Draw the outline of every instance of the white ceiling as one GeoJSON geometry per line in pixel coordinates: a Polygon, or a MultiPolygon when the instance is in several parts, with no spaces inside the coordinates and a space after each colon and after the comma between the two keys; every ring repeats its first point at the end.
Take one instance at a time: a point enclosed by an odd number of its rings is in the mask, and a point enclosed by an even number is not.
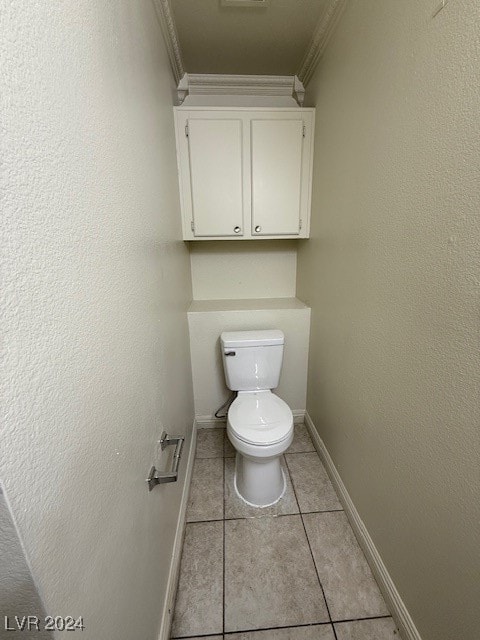
{"type": "Polygon", "coordinates": [[[186,72],[193,74],[293,75],[297,73],[303,58],[308,49],[317,24],[328,6],[328,0],[270,0],[266,7],[229,7],[221,5],[221,0],[170,0],[186,72]]]}

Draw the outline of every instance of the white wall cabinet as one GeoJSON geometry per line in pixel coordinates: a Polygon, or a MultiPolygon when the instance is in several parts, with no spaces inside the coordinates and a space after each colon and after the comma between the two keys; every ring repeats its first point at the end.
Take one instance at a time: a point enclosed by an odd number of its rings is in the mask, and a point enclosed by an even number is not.
{"type": "Polygon", "coordinates": [[[254,109],[175,107],[175,121],[183,230],[184,240],[304,238],[309,237],[314,123],[315,110],[298,108],[254,109]]]}

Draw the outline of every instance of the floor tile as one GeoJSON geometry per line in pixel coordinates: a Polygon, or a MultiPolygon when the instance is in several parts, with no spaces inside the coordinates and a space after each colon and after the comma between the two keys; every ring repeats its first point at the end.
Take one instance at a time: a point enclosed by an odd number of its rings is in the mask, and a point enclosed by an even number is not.
{"type": "Polygon", "coordinates": [[[237,494],[234,487],[234,480],[235,458],[225,459],[225,518],[240,518],[292,514],[298,514],[299,510],[288,472],[283,460],[282,465],[286,480],[286,489],[284,495],[276,504],[269,507],[262,508],[250,506],[243,501],[237,494]]]}
{"type": "Polygon", "coordinates": [[[392,618],[387,618],[355,621],[335,624],[335,629],[338,640],[401,640],[398,630],[392,618]]]}
{"type": "Polygon", "coordinates": [[[195,459],[186,518],[188,523],[189,522],[223,519],[223,458],[211,458],[207,459],[195,459]]]}
{"type": "Polygon", "coordinates": [[[316,452],[313,453],[286,454],[286,460],[295,491],[301,513],[309,512],[342,509],[341,503],[339,502],[332,484],[324,467],[316,452]]]}
{"type": "Polygon", "coordinates": [[[236,451],[232,444],[231,443],[228,437],[226,430],[225,429],[224,450],[224,456],[229,458],[237,456],[236,455],[236,451]]]}
{"type": "Polygon", "coordinates": [[[187,524],[183,548],[177,597],[172,628],[172,637],[176,638],[180,637],[223,633],[223,522],[208,522],[187,524]]]}
{"type": "Polygon", "coordinates": [[[292,443],[288,449],[288,453],[312,452],[316,450],[315,449],[312,441],[308,431],[304,424],[297,424],[294,428],[294,438],[292,443]]]}
{"type": "Polygon", "coordinates": [[[228,640],[335,640],[331,624],[324,624],[322,625],[317,625],[301,627],[291,627],[287,629],[274,629],[250,632],[230,634],[227,636],[228,640]]]}
{"type": "Polygon", "coordinates": [[[324,589],[332,620],[342,620],[385,615],[389,613],[363,553],[343,511],[303,515],[303,518],[320,579],[324,589]]]}
{"type": "Polygon", "coordinates": [[[225,631],[246,631],[276,627],[324,622],[328,622],[328,615],[304,531],[300,515],[225,521],[225,631]]]}
{"type": "Polygon", "coordinates": [[[196,458],[206,458],[223,457],[224,453],[223,451],[224,443],[224,429],[216,428],[204,428],[197,431],[196,458]]]}

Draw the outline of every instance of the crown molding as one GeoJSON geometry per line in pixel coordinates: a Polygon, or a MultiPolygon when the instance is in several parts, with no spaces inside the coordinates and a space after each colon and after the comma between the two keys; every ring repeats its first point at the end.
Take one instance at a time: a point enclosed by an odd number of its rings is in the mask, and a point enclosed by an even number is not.
{"type": "Polygon", "coordinates": [[[170,0],[152,0],[154,5],[164,38],[173,74],[178,87],[179,97],[181,103],[188,93],[246,95],[286,95],[293,96],[302,107],[305,87],[308,84],[348,0],[328,0],[328,4],[317,25],[312,39],[296,76],[261,76],[239,75],[201,74],[190,74],[186,77],[179,40],[171,7],[170,0]]]}
{"type": "Polygon", "coordinates": [[[177,90],[180,103],[184,101],[187,95],[244,95],[267,96],[292,96],[302,106],[305,91],[302,82],[295,76],[234,75],[214,74],[189,74],[185,73],[178,84],[177,90]]]}
{"type": "Polygon", "coordinates": [[[347,0],[329,0],[328,5],[321,17],[318,23],[311,41],[297,74],[298,77],[302,82],[305,87],[310,80],[317,65],[323,53],[343,11],[347,3],[347,0]]]}
{"type": "Polygon", "coordinates": [[[176,83],[179,83],[185,73],[179,40],[172,11],[169,0],[152,0],[154,5],[161,28],[165,42],[172,70],[176,83]]]}

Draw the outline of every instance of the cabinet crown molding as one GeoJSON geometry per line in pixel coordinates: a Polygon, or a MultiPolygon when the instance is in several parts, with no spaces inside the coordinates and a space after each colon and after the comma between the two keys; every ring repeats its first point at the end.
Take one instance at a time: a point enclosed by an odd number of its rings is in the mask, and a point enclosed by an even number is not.
{"type": "Polygon", "coordinates": [[[239,95],[272,96],[284,96],[293,97],[299,105],[303,106],[305,90],[303,85],[297,76],[238,75],[216,74],[191,74],[185,73],[178,84],[177,90],[180,103],[184,101],[187,95],[239,95]]]}

